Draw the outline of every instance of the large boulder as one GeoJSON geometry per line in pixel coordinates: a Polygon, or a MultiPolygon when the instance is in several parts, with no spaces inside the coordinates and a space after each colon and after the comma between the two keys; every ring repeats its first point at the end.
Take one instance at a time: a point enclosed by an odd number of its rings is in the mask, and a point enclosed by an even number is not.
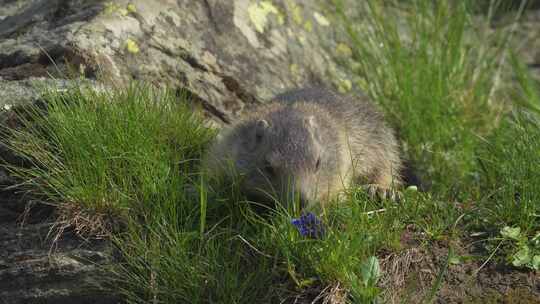
{"type": "MultiPolygon", "coordinates": [[[[245,109],[286,89],[308,83],[322,83],[344,90],[355,89],[356,78],[348,69],[347,61],[351,54],[346,37],[332,16],[332,10],[327,1],[253,0],[211,0],[175,1],[121,0],[0,0],[0,87],[10,86],[4,82],[46,77],[71,78],[80,73],[89,78],[98,78],[109,84],[124,84],[131,79],[145,80],[157,84],[187,89],[195,101],[201,104],[216,122],[229,122],[245,109]]],[[[540,59],[537,46],[540,36],[540,10],[526,13],[516,36],[516,45],[528,64],[534,69],[540,66],[540,59]]],[[[349,12],[361,12],[362,2],[345,0],[349,12]]],[[[10,102],[11,97],[0,92],[0,105],[10,102]]]]}
{"type": "Polygon", "coordinates": [[[0,78],[11,81],[50,75],[65,77],[70,74],[68,70],[115,83],[124,83],[130,79],[142,79],[153,83],[185,88],[217,121],[228,122],[245,108],[288,88],[304,84],[321,82],[347,89],[351,87],[346,71],[335,63],[335,56],[347,56],[347,48],[342,46],[343,40],[324,5],[326,1],[252,1],[248,0],[162,1],[135,0],[131,1],[65,0],[22,0],[0,5],[0,23],[0,78]]]}
{"type": "MultiPolygon", "coordinates": [[[[108,275],[104,273],[104,268],[109,262],[110,257],[106,243],[90,242],[84,243],[66,234],[64,239],[53,245],[46,241],[51,228],[51,223],[27,223],[22,225],[10,220],[0,224],[0,280],[0,303],[6,304],[51,303],[88,303],[107,304],[118,303],[119,299],[111,292],[99,289],[98,285],[108,275]]],[[[10,213],[0,207],[0,221],[5,220],[10,213]]]]}

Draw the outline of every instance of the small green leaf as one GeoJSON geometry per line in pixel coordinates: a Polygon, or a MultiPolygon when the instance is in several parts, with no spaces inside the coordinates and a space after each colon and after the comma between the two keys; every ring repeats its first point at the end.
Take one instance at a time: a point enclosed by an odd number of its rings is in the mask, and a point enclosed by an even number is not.
{"type": "Polygon", "coordinates": [[[460,256],[456,255],[451,255],[448,260],[448,263],[452,265],[457,265],[461,264],[462,260],[460,256]]]}
{"type": "Polygon", "coordinates": [[[410,185],[412,186],[408,186],[405,191],[408,192],[418,192],[418,187],[415,185],[410,185]]]}
{"type": "Polygon", "coordinates": [[[535,270],[540,270],[540,255],[535,255],[532,259],[532,268],[535,270]]]}
{"type": "Polygon", "coordinates": [[[317,280],[316,278],[308,278],[306,279],[300,280],[299,283],[298,287],[303,288],[308,287],[313,285],[317,280]]]}
{"type": "Polygon", "coordinates": [[[519,227],[511,227],[507,226],[502,229],[501,228],[500,234],[505,238],[510,239],[519,240],[521,235],[521,231],[519,227]]]}
{"type": "Polygon", "coordinates": [[[375,285],[381,275],[381,272],[378,259],[374,256],[370,256],[361,266],[361,269],[362,279],[365,286],[375,285]]]}
{"type": "Polygon", "coordinates": [[[512,264],[517,267],[520,267],[530,262],[531,260],[529,247],[527,246],[523,246],[520,250],[513,255],[513,259],[512,264]]]}

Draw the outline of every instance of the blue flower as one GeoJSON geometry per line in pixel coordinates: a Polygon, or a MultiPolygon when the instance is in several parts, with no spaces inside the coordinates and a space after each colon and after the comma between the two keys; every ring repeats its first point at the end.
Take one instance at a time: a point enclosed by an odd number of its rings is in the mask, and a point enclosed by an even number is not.
{"type": "Polygon", "coordinates": [[[313,238],[322,238],[325,232],[324,226],[321,220],[316,217],[313,213],[310,212],[303,214],[298,218],[292,218],[291,222],[298,230],[302,236],[313,238]]]}

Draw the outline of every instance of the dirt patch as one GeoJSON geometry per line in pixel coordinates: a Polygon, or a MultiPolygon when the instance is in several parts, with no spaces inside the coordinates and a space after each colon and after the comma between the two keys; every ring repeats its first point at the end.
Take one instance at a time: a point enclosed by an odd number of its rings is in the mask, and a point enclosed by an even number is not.
{"type": "Polygon", "coordinates": [[[443,242],[421,245],[410,231],[405,231],[402,241],[406,247],[398,253],[391,253],[382,258],[382,267],[384,271],[384,276],[381,281],[381,286],[384,291],[384,303],[506,303],[510,304],[521,303],[540,303],[540,273],[518,269],[501,263],[489,262],[484,265],[486,255],[479,255],[473,247],[467,246],[467,242],[451,243],[443,242]],[[452,250],[450,262],[448,262],[450,249],[452,250]]]}

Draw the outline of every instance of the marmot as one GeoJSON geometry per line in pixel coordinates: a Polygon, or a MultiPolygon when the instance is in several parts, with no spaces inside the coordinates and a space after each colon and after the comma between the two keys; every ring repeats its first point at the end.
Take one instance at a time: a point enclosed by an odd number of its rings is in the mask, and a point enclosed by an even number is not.
{"type": "Polygon", "coordinates": [[[236,123],[222,132],[209,151],[205,161],[207,169],[214,174],[239,174],[241,190],[252,199],[287,202],[291,199],[299,199],[303,207],[311,207],[317,202],[323,204],[333,198],[346,187],[353,184],[364,185],[368,188],[371,195],[384,195],[394,199],[395,187],[401,184],[400,172],[402,165],[397,141],[391,128],[384,123],[383,116],[371,102],[368,97],[363,95],[356,97],[342,95],[328,89],[318,88],[304,88],[286,92],[277,96],[268,103],[260,106],[244,116],[236,123]]]}

